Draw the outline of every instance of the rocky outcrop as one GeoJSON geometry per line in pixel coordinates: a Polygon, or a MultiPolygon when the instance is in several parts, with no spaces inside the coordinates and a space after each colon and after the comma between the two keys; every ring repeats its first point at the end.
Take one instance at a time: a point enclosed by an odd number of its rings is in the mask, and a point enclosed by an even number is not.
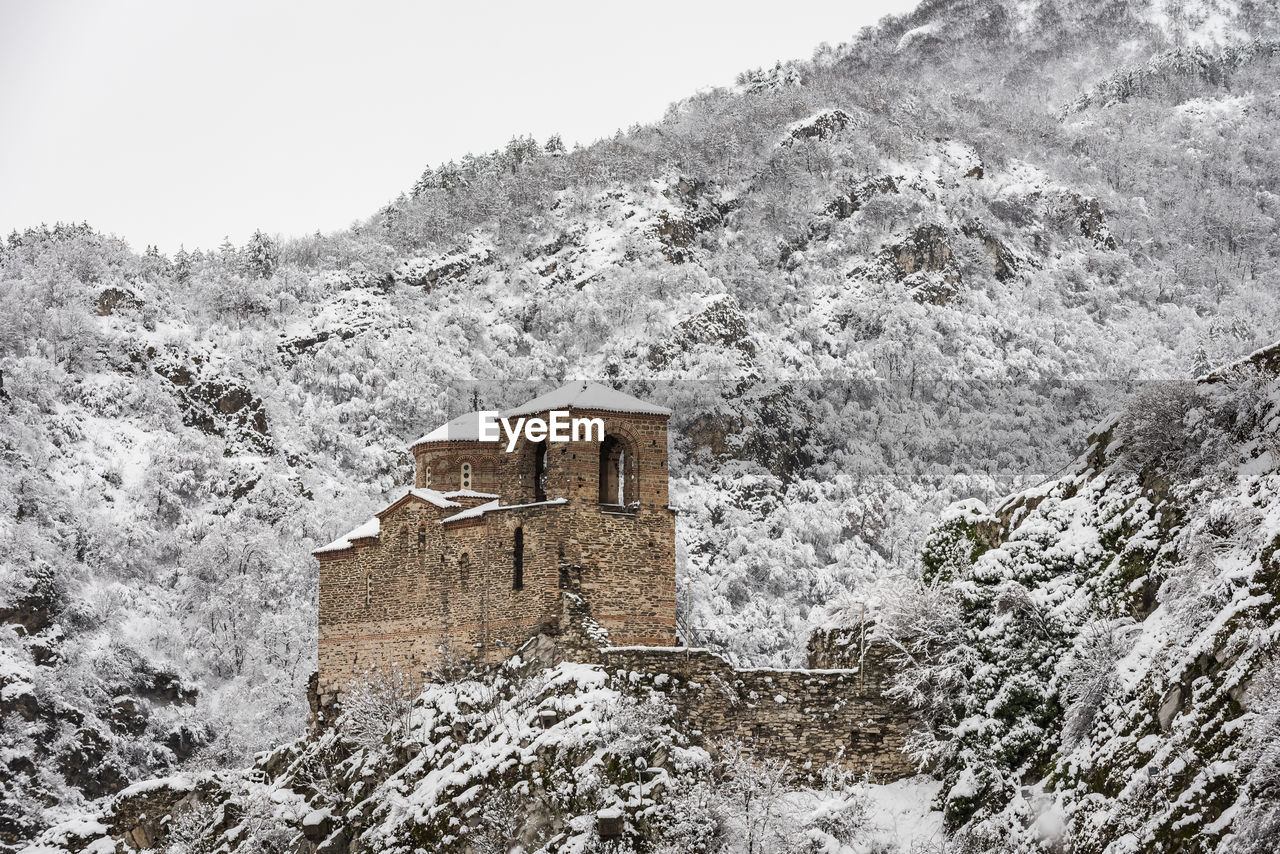
{"type": "Polygon", "coordinates": [[[125,844],[129,849],[138,850],[161,848],[166,840],[168,827],[175,813],[193,806],[196,786],[186,777],[175,777],[136,785],[120,793],[112,803],[107,827],[111,835],[125,844]]]}
{"type": "Polygon", "coordinates": [[[269,430],[264,402],[243,382],[220,373],[201,354],[174,352],[158,355],[149,347],[147,353],[155,372],[169,382],[182,412],[184,423],[205,433],[223,438],[229,442],[242,444],[252,451],[265,454],[273,452],[274,443],[269,430]]]}
{"type": "Polygon", "coordinates": [[[780,144],[785,147],[806,140],[816,140],[823,141],[833,138],[848,127],[852,121],[849,114],[839,109],[828,109],[789,125],[787,135],[780,144]]]}
{"type": "Polygon", "coordinates": [[[1006,282],[1014,278],[1017,264],[1015,257],[1010,249],[989,231],[981,222],[974,220],[964,224],[960,230],[965,236],[980,242],[984,253],[992,265],[992,270],[996,279],[1001,282],[1006,282]]]}
{"type": "Polygon", "coordinates": [[[37,635],[53,626],[66,605],[65,593],[57,582],[54,570],[46,565],[41,569],[32,573],[26,580],[26,589],[8,604],[0,604],[0,623],[14,626],[20,629],[22,634],[29,636],[37,635]]]}
{"type": "Polygon", "coordinates": [[[664,190],[662,195],[680,203],[680,212],[660,211],[656,214],[653,232],[660,243],[663,256],[673,263],[685,263],[694,259],[691,248],[698,236],[712,231],[723,224],[726,215],[733,209],[733,205],[713,193],[707,182],[682,176],[664,190]]]}
{"type": "Polygon", "coordinates": [[[915,272],[943,273],[948,280],[958,280],[959,272],[956,268],[950,233],[944,226],[934,223],[926,223],[916,228],[902,242],[888,247],[886,257],[894,269],[895,278],[900,282],[915,272]]]}
{"type": "Polygon", "coordinates": [[[94,728],[85,727],[76,731],[72,739],[64,745],[57,755],[56,766],[68,784],[83,792],[91,800],[118,792],[128,784],[125,770],[114,757],[110,742],[94,728]]]}
{"type": "Polygon", "coordinates": [[[114,315],[119,308],[138,309],[143,306],[143,302],[133,291],[123,288],[109,287],[102,290],[99,294],[96,301],[96,313],[100,316],[114,315]]]}
{"type": "Polygon", "coordinates": [[[803,235],[782,245],[779,254],[779,264],[790,268],[792,256],[807,249],[813,243],[828,240],[839,222],[851,217],[865,205],[868,200],[877,195],[897,193],[902,182],[899,176],[879,176],[858,181],[828,203],[820,216],[813,221],[803,235]]]}
{"type": "Polygon", "coordinates": [[[311,335],[305,335],[283,341],[277,347],[285,363],[292,364],[299,355],[313,351],[322,344],[332,339],[343,341],[350,340],[364,330],[356,328],[345,328],[347,329],[325,330],[319,331],[311,335]]]}
{"type": "Polygon", "coordinates": [[[479,270],[496,262],[497,256],[492,245],[482,239],[472,239],[470,243],[451,252],[427,258],[416,258],[405,260],[393,274],[394,281],[413,287],[419,287],[428,291],[448,283],[461,281],[479,270]]]}
{"type": "Polygon", "coordinates": [[[730,296],[724,296],[716,299],[701,311],[680,321],[665,342],[650,347],[647,361],[656,370],[661,370],[668,366],[682,353],[690,352],[702,347],[710,347],[723,350],[737,350],[745,360],[755,356],[755,346],[750,339],[748,321],[737,300],[730,296]]]}
{"type": "Polygon", "coordinates": [[[1082,197],[1072,193],[1070,197],[1074,204],[1075,223],[1081,235],[1091,240],[1100,248],[1112,250],[1116,248],[1116,243],[1106,224],[1104,215],[1099,202],[1096,198],[1082,197]]]}

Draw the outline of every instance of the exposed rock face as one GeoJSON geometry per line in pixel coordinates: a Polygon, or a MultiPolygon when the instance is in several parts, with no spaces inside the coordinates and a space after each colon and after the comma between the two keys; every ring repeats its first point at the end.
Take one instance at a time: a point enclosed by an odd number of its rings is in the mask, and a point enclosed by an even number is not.
{"type": "Polygon", "coordinates": [[[492,248],[486,245],[473,245],[454,252],[425,259],[412,259],[404,262],[394,275],[396,280],[404,284],[429,290],[445,284],[464,280],[475,271],[497,261],[492,248]]]}
{"type": "Polygon", "coordinates": [[[65,638],[56,624],[63,610],[60,594],[50,590],[46,579],[37,579],[27,597],[5,610],[6,619],[22,633],[39,628],[38,634],[24,634],[21,642],[31,654],[31,663],[6,658],[0,672],[0,719],[16,724],[21,750],[8,750],[0,760],[0,850],[32,833],[21,807],[32,799],[47,799],[64,784],[90,800],[119,792],[138,771],[129,764],[144,749],[156,766],[165,766],[164,747],[171,748],[175,761],[189,758],[208,738],[207,734],[181,725],[167,735],[153,713],[160,707],[195,703],[197,692],[172,673],[157,671],[125,655],[114,662],[120,681],[97,679],[91,683],[96,700],[90,707],[76,708],[48,689],[45,675],[35,671],[59,662],[65,638]],[[5,812],[6,800],[16,807],[12,814],[5,812]],[[132,756],[121,747],[126,743],[135,752],[132,756]]]}
{"type": "Polygon", "coordinates": [[[1090,239],[1101,248],[1110,249],[1116,249],[1116,243],[1105,223],[1105,219],[1099,202],[1096,198],[1082,197],[1073,194],[1072,198],[1075,202],[1075,211],[1076,219],[1081,235],[1090,239]]]}
{"type": "Polygon", "coordinates": [[[1012,252],[980,222],[972,221],[962,226],[962,233],[967,237],[980,241],[986,257],[991,261],[995,278],[1001,282],[1006,282],[1014,278],[1016,269],[1016,260],[1012,252]]]}
{"type": "Polygon", "coordinates": [[[706,182],[681,176],[669,187],[663,191],[664,195],[679,201],[684,209],[678,216],[667,211],[659,211],[655,218],[654,233],[662,247],[662,254],[673,263],[685,263],[693,260],[693,254],[690,250],[698,236],[712,231],[723,224],[725,216],[732,210],[733,205],[716,197],[706,182]]]}
{"type": "Polygon", "coordinates": [[[114,838],[122,840],[130,849],[141,850],[161,847],[165,841],[168,819],[183,808],[193,805],[194,786],[184,780],[170,778],[158,784],[135,786],[121,794],[113,801],[107,827],[114,838]]]}
{"type": "Polygon", "coordinates": [[[277,349],[290,365],[298,355],[312,351],[330,339],[345,341],[355,337],[362,330],[355,328],[334,330],[324,330],[311,335],[298,337],[281,343],[277,349]]]}
{"type": "Polygon", "coordinates": [[[110,746],[106,739],[94,729],[82,728],[76,732],[73,740],[64,747],[57,757],[57,767],[68,783],[81,791],[89,798],[97,798],[116,793],[124,788],[128,782],[123,768],[110,759],[110,746]]]}
{"type": "Polygon", "coordinates": [[[915,301],[939,306],[946,305],[958,294],[961,276],[952,247],[950,232],[940,224],[926,223],[913,230],[902,242],[886,247],[880,256],[880,265],[894,280],[904,284],[915,301]]]}
{"type": "MultiPolygon", "coordinates": [[[[382,827],[426,850],[456,850],[461,825],[470,844],[485,837],[485,822],[508,820],[512,826],[495,829],[533,850],[570,831],[575,811],[611,822],[625,811],[592,803],[569,805],[553,799],[559,780],[580,778],[585,767],[597,768],[605,780],[644,781],[651,804],[662,804],[689,771],[689,757],[712,763],[741,739],[757,757],[787,759],[798,780],[816,781],[830,763],[884,782],[912,775],[915,767],[901,750],[909,726],[903,708],[881,696],[889,677],[878,647],[851,658],[833,652],[835,670],[736,669],[708,650],[675,648],[599,648],[589,627],[590,611],[581,596],[565,596],[565,614],[585,619],[557,637],[542,636],[521,649],[517,660],[426,689],[410,714],[433,724],[414,736],[400,728],[383,744],[365,744],[361,762],[348,762],[361,743],[343,736],[342,722],[260,758],[251,770],[169,778],[131,786],[112,799],[87,841],[114,839],[123,850],[163,849],[195,831],[206,843],[256,833],[290,844],[301,854],[346,854],[387,848],[387,838],[373,839],[382,827]],[[429,789],[435,805],[409,821],[394,808],[407,794],[429,789]],[[520,804],[499,818],[491,805],[519,786],[520,804]],[[446,806],[463,794],[475,809],[461,816],[446,806]],[[632,744],[628,732],[636,725],[645,727],[646,737],[632,744]],[[468,686],[492,686],[475,695],[468,686]]],[[[626,810],[624,826],[636,834],[637,816],[626,810]]],[[[571,568],[565,594],[580,591],[571,568]]],[[[617,824],[605,823],[604,836],[614,833],[617,824]]]]}
{"type": "Polygon", "coordinates": [[[900,178],[893,176],[882,176],[877,178],[871,178],[855,184],[846,194],[837,197],[828,204],[824,212],[836,219],[847,219],[859,210],[873,195],[896,193],[901,182],[900,178]]]}
{"type": "Polygon", "coordinates": [[[96,304],[96,311],[99,316],[106,316],[114,314],[118,308],[124,307],[134,309],[142,308],[144,302],[131,291],[123,288],[107,287],[99,294],[96,304]]]}
{"type": "Polygon", "coordinates": [[[848,113],[839,109],[829,109],[821,112],[807,119],[795,123],[791,126],[789,135],[784,139],[782,145],[790,145],[797,141],[810,140],[826,140],[834,137],[846,128],[852,121],[848,113]]]}
{"type": "Polygon", "coordinates": [[[914,272],[938,272],[948,274],[948,279],[959,275],[954,268],[954,258],[950,241],[950,235],[946,228],[938,224],[927,223],[918,227],[901,243],[888,248],[889,259],[895,267],[895,276],[900,282],[914,272]]]}
{"type": "Polygon", "coordinates": [[[1015,278],[1017,261],[1012,251],[980,222],[971,221],[961,226],[959,235],[941,223],[925,223],[912,230],[905,238],[882,249],[876,263],[867,268],[857,267],[850,271],[849,276],[868,275],[875,279],[887,277],[904,285],[916,301],[939,306],[947,305],[959,292],[962,280],[961,265],[962,254],[957,251],[956,241],[962,237],[979,242],[983,254],[990,263],[993,274],[998,281],[1005,282],[1015,278]]]}
{"type": "MultiPolygon", "coordinates": [[[[184,423],[210,435],[219,436],[231,442],[240,442],[259,453],[270,453],[274,447],[267,421],[264,402],[240,381],[219,373],[200,355],[188,353],[169,353],[153,359],[152,366],[156,373],[171,383],[183,414],[184,423]]],[[[149,349],[147,355],[154,358],[155,352],[149,349]]]]}
{"type": "Polygon", "coordinates": [[[134,697],[128,695],[115,698],[111,705],[109,721],[113,728],[120,732],[130,735],[137,736],[144,732],[147,726],[150,711],[134,697]]]}
{"type": "Polygon", "coordinates": [[[661,345],[651,346],[648,355],[649,364],[659,370],[668,365],[683,352],[692,351],[701,346],[710,345],[739,351],[746,360],[755,355],[755,345],[751,342],[747,320],[735,298],[727,296],[716,300],[700,312],[681,321],[672,332],[668,340],[661,345]]]}
{"type": "Polygon", "coordinates": [[[821,215],[810,224],[808,229],[802,236],[783,245],[780,249],[779,264],[786,268],[793,265],[789,263],[794,254],[806,250],[812,243],[829,240],[838,222],[851,217],[865,205],[867,201],[876,195],[897,193],[902,182],[899,176],[881,176],[863,180],[854,184],[846,191],[829,202],[821,215]]]}
{"type": "Polygon", "coordinates": [[[20,627],[23,633],[29,636],[38,634],[50,628],[56,621],[65,606],[64,592],[55,584],[52,568],[46,567],[43,573],[36,574],[30,579],[30,583],[25,595],[10,604],[0,604],[0,624],[7,624],[20,627]]]}

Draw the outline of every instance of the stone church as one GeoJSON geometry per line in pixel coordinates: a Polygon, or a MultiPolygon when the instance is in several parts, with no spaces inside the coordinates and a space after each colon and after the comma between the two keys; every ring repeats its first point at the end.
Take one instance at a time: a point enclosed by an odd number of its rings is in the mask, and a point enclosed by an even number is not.
{"type": "Polygon", "coordinates": [[[314,552],[319,564],[319,661],[312,710],[325,708],[372,670],[396,667],[412,679],[446,658],[498,663],[536,637],[535,657],[546,653],[599,665],[614,676],[665,694],[685,726],[705,741],[738,740],[760,752],[789,759],[810,774],[831,761],[887,781],[915,771],[902,749],[910,725],[905,709],[885,697],[892,670],[885,651],[856,630],[817,632],[810,642],[810,669],[738,668],[710,650],[676,647],[675,512],[668,504],[668,410],[592,382],[567,385],[500,414],[511,421],[560,413],[600,420],[603,429],[568,441],[494,440],[481,413],[466,413],[423,436],[410,447],[416,463],[415,487],[356,529],[314,552]]]}
{"type": "Polygon", "coordinates": [[[537,634],[558,636],[567,628],[566,598],[589,604],[591,626],[603,646],[670,646],[676,643],[675,513],[668,503],[668,410],[598,384],[574,382],[501,413],[512,422],[519,417],[548,419],[553,410],[603,421],[603,433],[561,442],[531,442],[523,435],[509,452],[507,441],[484,441],[480,413],[467,413],[426,434],[410,447],[416,464],[415,487],[356,529],[313,552],[319,563],[319,635],[318,692],[321,700],[334,699],[349,683],[373,669],[395,666],[413,677],[445,658],[499,662],[537,634]]]}

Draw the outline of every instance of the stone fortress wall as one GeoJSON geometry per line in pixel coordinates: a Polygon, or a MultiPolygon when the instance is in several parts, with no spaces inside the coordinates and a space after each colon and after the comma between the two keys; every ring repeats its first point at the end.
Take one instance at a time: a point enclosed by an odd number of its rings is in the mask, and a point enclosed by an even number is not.
{"type": "Polygon", "coordinates": [[[906,710],[883,696],[882,689],[888,673],[882,649],[868,655],[862,666],[845,669],[799,669],[735,668],[717,654],[704,649],[623,647],[601,649],[600,659],[605,668],[634,683],[650,685],[668,696],[688,731],[712,742],[738,740],[752,752],[789,761],[791,768],[803,773],[832,762],[882,782],[914,775],[915,767],[903,750],[910,723],[906,710]]]}

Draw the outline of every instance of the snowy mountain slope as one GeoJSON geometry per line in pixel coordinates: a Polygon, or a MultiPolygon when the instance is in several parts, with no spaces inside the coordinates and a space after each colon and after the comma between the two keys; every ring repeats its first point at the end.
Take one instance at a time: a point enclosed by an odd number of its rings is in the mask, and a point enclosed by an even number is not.
{"type": "Polygon", "coordinates": [[[1278,338],[1275,58],[1264,52],[1216,77],[1163,61],[1191,43],[1205,55],[1276,36],[1274,10],[1247,3],[1221,4],[1223,27],[1152,15],[1157,3],[936,2],[788,67],[744,74],[742,85],[679,102],[664,119],[572,152],[515,138],[505,149],[428,170],[412,191],[343,234],[164,257],[72,225],[13,234],[0,252],[0,415],[5,463],[0,474],[0,641],[5,657],[3,759],[13,783],[0,804],[0,841],[12,846],[100,793],[74,771],[94,756],[109,789],[177,765],[220,767],[300,733],[314,638],[314,574],[306,553],[367,517],[386,492],[407,481],[407,441],[477,403],[499,407],[578,376],[613,382],[674,409],[673,496],[683,512],[679,540],[682,622],[746,662],[796,663],[809,630],[846,606],[877,598],[884,578],[910,573],[930,522],[955,498],[996,499],[1061,469],[1082,446],[1090,424],[1139,379],[1194,377],[1278,338]],[[1063,109],[1135,66],[1149,76],[1123,99],[1063,109]],[[194,705],[147,696],[151,673],[195,691],[194,705]]]}
{"type": "Polygon", "coordinates": [[[990,512],[976,502],[957,506],[934,532],[923,553],[925,570],[919,587],[888,609],[883,625],[916,660],[904,671],[898,688],[925,713],[916,748],[945,775],[947,819],[976,850],[1037,849],[1039,839],[1080,851],[1182,850],[1267,851],[1274,842],[1278,811],[1275,785],[1277,578],[1280,536],[1280,377],[1275,370],[1279,345],[1201,383],[1160,383],[1144,390],[1122,417],[1103,426],[1073,474],[1012,497],[990,512]]]}

